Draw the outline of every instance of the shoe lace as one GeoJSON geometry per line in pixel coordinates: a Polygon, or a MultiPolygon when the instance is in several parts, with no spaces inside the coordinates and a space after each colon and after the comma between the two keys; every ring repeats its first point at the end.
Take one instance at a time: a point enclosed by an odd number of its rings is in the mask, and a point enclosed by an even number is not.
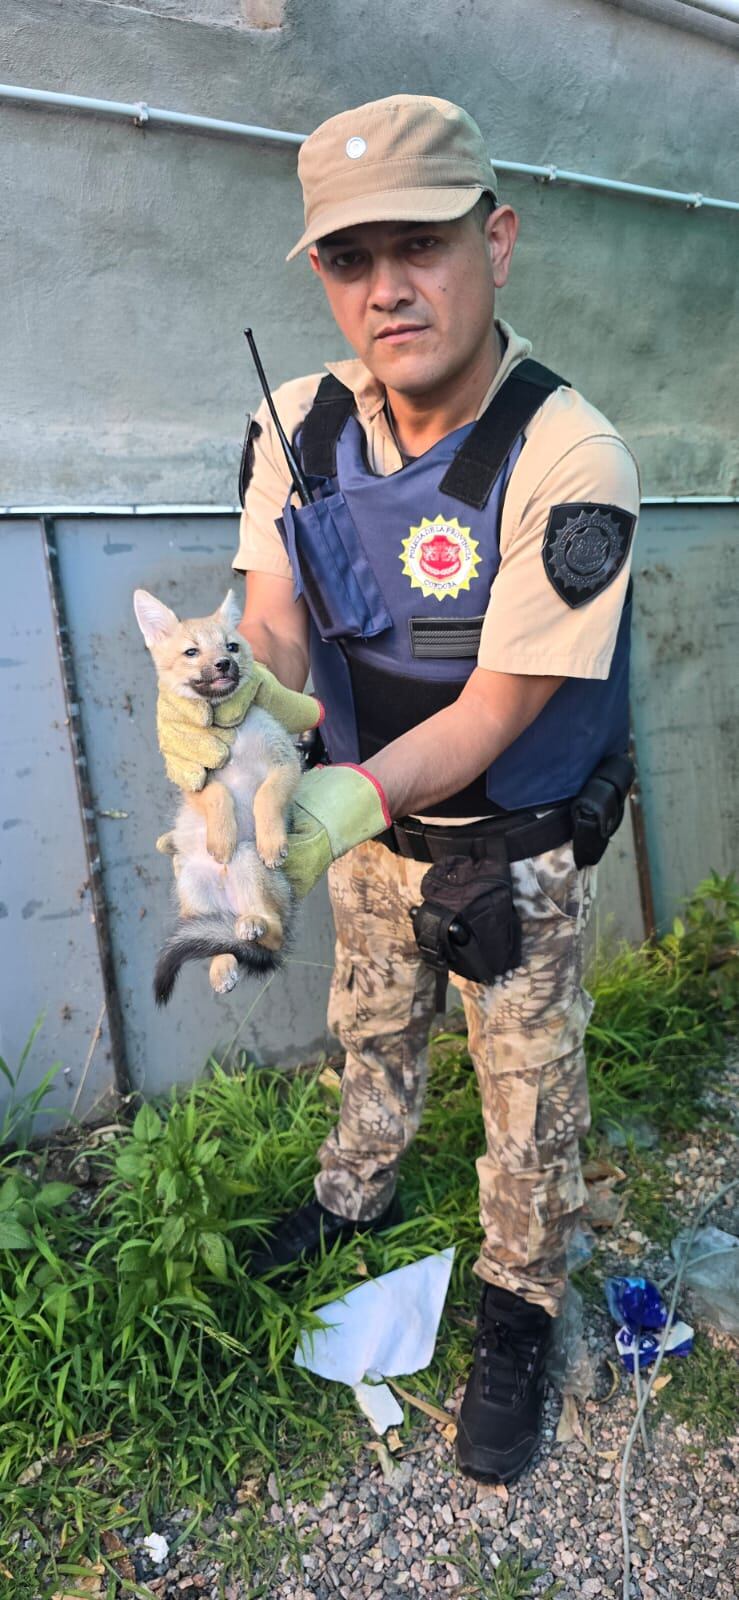
{"type": "Polygon", "coordinates": [[[482,1391],[485,1398],[494,1401],[510,1401],[512,1388],[518,1396],[524,1389],[535,1370],[543,1338],[543,1332],[516,1329],[508,1323],[481,1316],[473,1347],[479,1351],[482,1371],[482,1391]]]}

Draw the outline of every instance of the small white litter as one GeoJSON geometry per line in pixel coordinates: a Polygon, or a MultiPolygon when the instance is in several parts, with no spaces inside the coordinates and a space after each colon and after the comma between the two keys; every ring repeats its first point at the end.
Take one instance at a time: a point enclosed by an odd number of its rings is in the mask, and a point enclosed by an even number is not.
{"type": "Polygon", "coordinates": [[[444,1251],[360,1284],[344,1297],[317,1308],[317,1314],[328,1326],[323,1330],[302,1333],[294,1357],[296,1364],[326,1379],[345,1383],[353,1389],[357,1402],[379,1435],[402,1420],[404,1414],[383,1378],[412,1374],[427,1367],[432,1358],[454,1257],[453,1246],[444,1251]]]}
{"type": "Polygon", "coordinates": [[[169,1547],[168,1540],[164,1536],[155,1532],[145,1537],[142,1543],[154,1564],[161,1565],[167,1560],[169,1553],[169,1547]]]}

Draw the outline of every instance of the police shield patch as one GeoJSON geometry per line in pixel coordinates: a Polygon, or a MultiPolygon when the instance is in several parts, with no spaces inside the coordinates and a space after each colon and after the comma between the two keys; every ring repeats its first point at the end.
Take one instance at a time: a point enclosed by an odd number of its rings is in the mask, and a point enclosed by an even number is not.
{"type": "Polygon", "coordinates": [[[636,516],[619,507],[589,503],[570,503],[551,507],[543,547],[543,558],[547,576],[560,597],[572,608],[580,606],[605,590],[621,570],[627,558],[636,522],[636,516]]]}

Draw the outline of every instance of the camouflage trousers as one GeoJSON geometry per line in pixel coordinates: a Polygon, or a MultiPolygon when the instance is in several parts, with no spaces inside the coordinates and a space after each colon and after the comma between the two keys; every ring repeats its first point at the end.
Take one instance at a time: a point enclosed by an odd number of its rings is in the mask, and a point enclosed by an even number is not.
{"type": "MultiPolygon", "coordinates": [[[[481,1278],[519,1294],[556,1316],[566,1288],[566,1244],[585,1198],[577,1145],[590,1123],[583,1041],[593,1002],[581,985],[584,931],[594,895],[596,868],[576,869],[570,844],[511,866],[514,896],[522,926],[522,964],[512,975],[487,986],[454,977],[463,999],[471,1053],[479,1088],[486,1149],[477,1161],[483,1244],[474,1270],[481,1278]]],[[[419,1128],[427,1083],[429,1034],[434,1012],[435,974],[419,957],[408,909],[419,902],[425,865],[400,858],[375,841],[352,850],[332,866],[328,876],[338,942],[327,1020],[346,1051],[339,1121],[321,1147],[315,1191],[322,1205],[349,1218],[370,1219],[386,1208],[395,1190],[399,1161],[419,1128]]]]}

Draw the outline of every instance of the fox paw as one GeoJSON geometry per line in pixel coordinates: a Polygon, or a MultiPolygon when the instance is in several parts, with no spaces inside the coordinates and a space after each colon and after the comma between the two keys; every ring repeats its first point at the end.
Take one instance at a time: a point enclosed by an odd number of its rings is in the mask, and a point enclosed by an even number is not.
{"type": "Polygon", "coordinates": [[[212,958],[209,970],[209,979],[212,989],[219,994],[225,994],[231,991],[239,980],[240,973],[238,963],[232,954],[223,954],[212,958]]]}
{"type": "Polygon", "coordinates": [[[225,866],[231,861],[238,841],[235,829],[219,829],[208,832],[206,839],[206,847],[209,853],[220,865],[225,866]]]}
{"type": "Polygon", "coordinates": [[[237,939],[249,942],[255,942],[263,937],[267,928],[266,921],[251,917],[241,917],[236,920],[235,931],[237,939]]]}
{"type": "Polygon", "coordinates": [[[288,853],[287,836],[284,829],[258,830],[256,841],[257,852],[261,861],[267,868],[272,869],[279,867],[286,858],[288,853]]]}
{"type": "Polygon", "coordinates": [[[270,951],[275,952],[282,947],[284,936],[282,924],[278,917],[268,918],[265,930],[259,940],[260,945],[270,951]]]}

